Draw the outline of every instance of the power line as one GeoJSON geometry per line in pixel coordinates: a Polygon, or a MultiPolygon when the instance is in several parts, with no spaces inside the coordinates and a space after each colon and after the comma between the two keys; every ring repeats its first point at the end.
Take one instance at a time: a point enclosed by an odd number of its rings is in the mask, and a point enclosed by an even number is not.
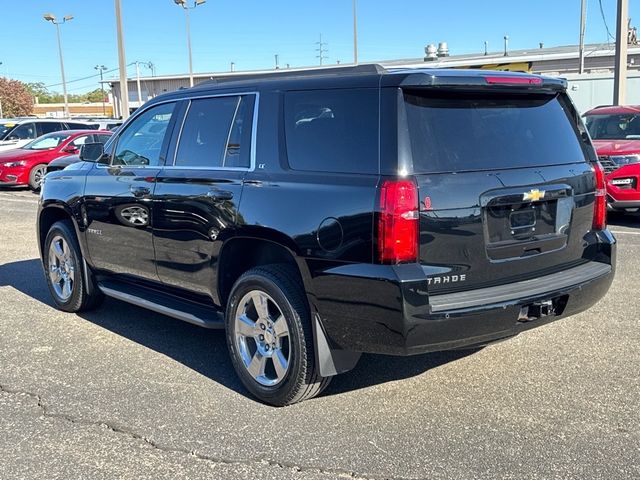
{"type": "Polygon", "coordinates": [[[599,6],[602,19],[608,36],[608,39],[615,40],[615,38],[611,33],[608,26],[605,15],[602,3],[602,0],[598,0],[599,2],[599,6]]]}
{"type": "MultiPolygon", "coordinates": [[[[99,77],[100,76],[99,72],[98,74],[94,74],[89,76],[79,78],[72,80],[70,80],[66,82],[67,84],[90,79],[99,77]]],[[[46,85],[43,87],[48,89],[49,88],[59,86],[63,84],[61,83],[55,83],[57,84],[46,85]]],[[[116,68],[103,72],[105,73],[109,73],[114,72],[118,70],[118,68],[116,68]]]]}

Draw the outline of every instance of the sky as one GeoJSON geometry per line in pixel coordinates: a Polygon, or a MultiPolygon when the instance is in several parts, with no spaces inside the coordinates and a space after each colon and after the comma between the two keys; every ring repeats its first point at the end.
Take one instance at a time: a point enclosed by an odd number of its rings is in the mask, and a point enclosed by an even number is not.
{"type": "MultiPolygon", "coordinates": [[[[451,54],[482,52],[486,39],[492,52],[503,49],[503,36],[508,34],[510,49],[536,48],[541,41],[548,47],[578,43],[580,0],[537,0],[533,2],[518,0],[396,0],[392,1],[358,0],[358,41],[360,62],[423,57],[425,44],[447,41],[451,54]]],[[[327,50],[325,64],[353,61],[352,0],[209,0],[191,12],[191,28],[194,72],[228,71],[233,61],[237,70],[273,68],[275,54],[279,55],[280,65],[305,66],[318,64],[316,47],[321,35],[327,50]]],[[[0,31],[0,75],[28,82],[43,82],[52,91],[62,91],[55,27],[41,16],[48,11],[57,16],[74,15],[74,20],[60,26],[69,93],[82,93],[99,87],[96,65],[104,65],[113,71],[105,73],[105,78],[116,77],[118,64],[114,4],[114,0],[2,0],[4,6],[0,31]]],[[[122,0],[123,20],[127,62],[153,62],[157,75],[188,73],[185,14],[172,0],[122,0]]],[[[610,31],[615,36],[616,0],[588,0],[586,43],[607,43],[608,37],[599,6],[601,2],[610,31]]],[[[630,15],[634,25],[640,26],[640,0],[630,0],[630,15]]],[[[141,75],[150,75],[152,71],[141,65],[141,75]]],[[[127,69],[130,77],[135,75],[135,65],[127,69]]]]}

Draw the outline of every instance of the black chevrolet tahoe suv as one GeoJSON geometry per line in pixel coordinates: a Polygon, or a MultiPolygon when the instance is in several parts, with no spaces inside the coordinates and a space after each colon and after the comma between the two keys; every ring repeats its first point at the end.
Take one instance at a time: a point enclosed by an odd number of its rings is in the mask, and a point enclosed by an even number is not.
{"type": "Polygon", "coordinates": [[[606,293],[614,277],[615,239],[606,227],[606,199],[603,175],[589,137],[566,92],[566,81],[525,74],[438,69],[388,70],[375,65],[222,78],[157,97],[139,109],[105,145],[86,144],[82,162],[46,176],[37,219],[38,239],[47,282],[57,307],[73,313],[96,307],[105,295],[207,328],[224,328],[233,365],[246,388],[260,400],[275,405],[288,405],[319,394],[334,375],[353,369],[362,352],[397,355],[480,347],[588,309],[606,293]]]}

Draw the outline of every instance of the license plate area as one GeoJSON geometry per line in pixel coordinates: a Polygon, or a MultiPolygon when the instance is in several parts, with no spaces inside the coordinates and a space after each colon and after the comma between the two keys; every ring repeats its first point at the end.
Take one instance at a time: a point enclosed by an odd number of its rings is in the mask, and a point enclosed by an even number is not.
{"type": "Polygon", "coordinates": [[[486,215],[486,222],[489,244],[495,243],[526,240],[538,236],[556,233],[556,226],[557,200],[544,202],[495,206],[487,208],[486,215]]]}
{"type": "Polygon", "coordinates": [[[517,190],[490,192],[482,196],[484,230],[486,251],[490,260],[499,261],[528,257],[560,249],[567,245],[574,205],[570,187],[561,186],[560,188],[550,188],[541,195],[542,189],[535,190],[542,198],[535,201],[527,201],[527,191],[517,190]]]}

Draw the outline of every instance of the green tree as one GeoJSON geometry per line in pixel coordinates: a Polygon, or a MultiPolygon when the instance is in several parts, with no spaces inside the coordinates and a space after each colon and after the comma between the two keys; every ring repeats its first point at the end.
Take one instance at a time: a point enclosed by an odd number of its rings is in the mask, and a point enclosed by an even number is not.
{"type": "Polygon", "coordinates": [[[33,98],[27,86],[22,82],[5,78],[0,78],[0,102],[2,102],[3,115],[6,117],[19,116],[25,116],[30,114],[33,110],[33,98]]]}

